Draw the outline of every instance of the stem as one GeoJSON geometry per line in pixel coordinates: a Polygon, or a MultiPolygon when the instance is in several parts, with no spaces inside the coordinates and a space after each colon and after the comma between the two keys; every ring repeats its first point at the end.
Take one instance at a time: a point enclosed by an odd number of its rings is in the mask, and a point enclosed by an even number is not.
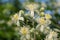
{"type": "MultiPolygon", "coordinates": [[[[31,15],[33,18],[34,19],[34,10],[31,10],[31,15]]],[[[36,40],[35,31],[34,32],[34,40],[36,40]]],[[[33,22],[33,29],[34,27],[34,21],[33,22]]]]}
{"type": "MultiPolygon", "coordinates": [[[[36,40],[35,29],[34,31],[34,40],[36,40]]],[[[33,22],[33,29],[34,27],[34,20],[33,22]]]]}

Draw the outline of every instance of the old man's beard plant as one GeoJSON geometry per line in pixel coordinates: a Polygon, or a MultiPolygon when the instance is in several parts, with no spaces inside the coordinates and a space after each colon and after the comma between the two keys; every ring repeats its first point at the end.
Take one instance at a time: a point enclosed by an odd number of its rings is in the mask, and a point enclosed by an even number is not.
{"type": "Polygon", "coordinates": [[[17,13],[16,13],[13,15],[11,17],[12,24],[15,24],[16,25],[15,30],[17,33],[18,35],[19,33],[18,38],[19,36],[19,40],[58,40],[57,36],[58,38],[58,34],[56,30],[55,32],[54,30],[50,28],[52,16],[49,14],[45,14],[44,11],[45,8],[43,7],[41,7],[40,11],[36,14],[39,16],[35,17],[36,15],[34,17],[34,13],[36,13],[33,11],[37,10],[37,9],[36,5],[31,3],[32,4],[27,5],[26,8],[27,10],[28,8],[28,12],[26,12],[22,10],[21,10],[17,13]],[[28,15],[28,13],[29,13],[29,14],[28,15]]]}

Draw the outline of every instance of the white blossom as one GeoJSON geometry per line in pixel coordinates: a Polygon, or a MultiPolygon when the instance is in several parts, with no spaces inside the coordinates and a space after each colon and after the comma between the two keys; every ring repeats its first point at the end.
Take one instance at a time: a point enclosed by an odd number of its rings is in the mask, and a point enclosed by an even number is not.
{"type": "Polygon", "coordinates": [[[34,11],[39,7],[38,4],[34,3],[29,3],[31,4],[27,4],[25,8],[30,11],[31,15],[30,16],[34,17],[34,11]]]}
{"type": "Polygon", "coordinates": [[[51,32],[47,35],[45,40],[58,40],[57,37],[57,32],[51,31],[49,31],[51,32]]]}
{"type": "Polygon", "coordinates": [[[30,39],[30,32],[29,28],[24,26],[25,27],[21,27],[20,31],[21,39],[25,39],[23,38],[27,39],[30,39]]]}
{"type": "Polygon", "coordinates": [[[12,22],[16,24],[18,26],[20,26],[20,24],[19,20],[24,21],[24,19],[21,15],[21,12],[19,13],[14,14],[11,18],[12,18],[12,22]]]}

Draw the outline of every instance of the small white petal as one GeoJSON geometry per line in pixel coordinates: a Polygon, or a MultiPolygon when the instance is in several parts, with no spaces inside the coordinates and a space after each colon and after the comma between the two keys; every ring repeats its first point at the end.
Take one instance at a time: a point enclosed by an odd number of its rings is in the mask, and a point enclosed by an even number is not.
{"type": "Polygon", "coordinates": [[[26,37],[28,39],[30,39],[30,34],[27,34],[26,37]]]}
{"type": "Polygon", "coordinates": [[[18,25],[16,26],[20,26],[20,24],[18,20],[16,24],[18,25]]]}
{"type": "Polygon", "coordinates": [[[26,40],[25,36],[21,36],[20,39],[21,40],[26,40]]]}
{"type": "Polygon", "coordinates": [[[31,11],[31,16],[34,17],[34,11],[31,11]]]}
{"type": "Polygon", "coordinates": [[[25,18],[21,17],[18,19],[24,21],[24,19],[25,18]]]}
{"type": "Polygon", "coordinates": [[[46,20],[46,25],[52,24],[51,23],[51,21],[50,20],[46,20]]]}
{"type": "Polygon", "coordinates": [[[40,30],[42,33],[44,31],[44,27],[45,26],[41,25],[40,30]]]}

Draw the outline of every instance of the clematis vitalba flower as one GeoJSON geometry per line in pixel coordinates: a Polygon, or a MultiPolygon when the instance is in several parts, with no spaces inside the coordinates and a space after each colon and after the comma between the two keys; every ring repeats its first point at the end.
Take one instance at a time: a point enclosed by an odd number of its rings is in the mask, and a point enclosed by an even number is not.
{"type": "Polygon", "coordinates": [[[27,40],[25,39],[29,40],[30,38],[30,33],[29,28],[28,28],[24,26],[23,28],[22,26],[20,30],[21,38],[19,39],[23,40],[27,40]]]}
{"type": "Polygon", "coordinates": [[[31,3],[26,5],[26,9],[30,11],[32,17],[34,17],[34,11],[39,7],[38,4],[34,3],[31,3]]]}
{"type": "Polygon", "coordinates": [[[57,32],[51,31],[49,31],[51,32],[47,35],[45,40],[57,40],[57,32]]]}
{"type": "Polygon", "coordinates": [[[21,15],[21,11],[20,13],[17,13],[15,14],[11,17],[13,22],[18,26],[20,25],[19,20],[24,21],[24,19],[21,15]]]}
{"type": "Polygon", "coordinates": [[[45,18],[47,19],[51,19],[53,17],[49,14],[45,14],[45,18]]]}
{"type": "Polygon", "coordinates": [[[42,25],[46,23],[46,19],[45,21],[44,17],[41,17],[39,21],[41,25],[42,25]]]}
{"type": "Polygon", "coordinates": [[[25,27],[21,27],[21,30],[20,31],[22,35],[25,35],[29,33],[29,28],[25,27]]]}

